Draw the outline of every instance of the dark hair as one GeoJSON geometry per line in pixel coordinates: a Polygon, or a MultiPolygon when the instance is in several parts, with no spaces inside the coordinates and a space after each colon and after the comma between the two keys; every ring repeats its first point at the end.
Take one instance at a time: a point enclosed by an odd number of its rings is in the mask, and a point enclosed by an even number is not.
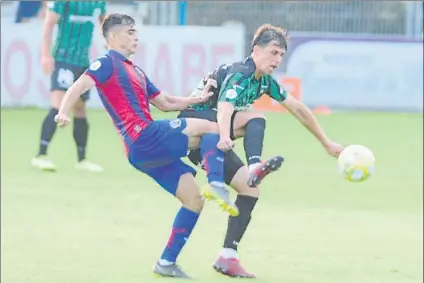
{"type": "Polygon", "coordinates": [[[285,29],[271,25],[272,24],[262,24],[257,30],[254,36],[252,43],[252,50],[255,45],[264,46],[268,44],[272,41],[276,41],[279,43],[280,47],[284,49],[284,51],[287,51],[287,29],[285,29]]]}
{"type": "Polygon", "coordinates": [[[131,27],[135,25],[135,19],[128,15],[124,14],[114,13],[116,14],[111,14],[107,16],[106,17],[103,22],[102,27],[102,33],[105,38],[106,38],[111,30],[115,27],[120,25],[124,25],[129,26],[131,27]]]}

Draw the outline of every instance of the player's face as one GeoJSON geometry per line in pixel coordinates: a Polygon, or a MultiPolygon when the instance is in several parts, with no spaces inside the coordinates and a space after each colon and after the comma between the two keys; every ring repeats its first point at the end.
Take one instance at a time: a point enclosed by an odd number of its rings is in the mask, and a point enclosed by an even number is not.
{"type": "Polygon", "coordinates": [[[284,54],[285,53],[283,48],[279,45],[277,41],[271,41],[268,45],[264,46],[258,46],[259,48],[258,50],[259,64],[257,64],[260,71],[265,74],[270,74],[281,64],[284,54]]]}
{"type": "Polygon", "coordinates": [[[137,31],[135,25],[133,26],[125,26],[121,27],[117,33],[116,38],[117,41],[122,49],[124,50],[130,55],[134,54],[137,50],[138,46],[138,36],[137,31]]]}

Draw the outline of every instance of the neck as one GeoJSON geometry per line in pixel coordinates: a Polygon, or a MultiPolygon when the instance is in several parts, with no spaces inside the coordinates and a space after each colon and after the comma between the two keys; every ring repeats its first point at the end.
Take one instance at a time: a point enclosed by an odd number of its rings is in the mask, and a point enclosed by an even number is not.
{"type": "Polygon", "coordinates": [[[260,71],[257,67],[258,66],[257,62],[258,60],[254,53],[253,54],[252,52],[251,57],[255,65],[255,77],[256,79],[261,77],[263,74],[264,73],[260,71]]]}
{"type": "Polygon", "coordinates": [[[112,50],[117,52],[121,54],[127,58],[128,60],[131,54],[129,54],[129,52],[121,48],[113,46],[114,45],[110,45],[108,48],[108,50],[112,50]]]}

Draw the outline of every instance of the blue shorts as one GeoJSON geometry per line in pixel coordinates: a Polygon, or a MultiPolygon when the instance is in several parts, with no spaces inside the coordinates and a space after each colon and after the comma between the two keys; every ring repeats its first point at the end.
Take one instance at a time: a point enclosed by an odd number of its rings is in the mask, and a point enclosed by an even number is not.
{"type": "Polygon", "coordinates": [[[184,163],[181,158],[186,156],[188,152],[188,136],[182,133],[186,126],[186,120],[182,118],[173,120],[158,120],[151,123],[147,128],[142,131],[140,136],[129,148],[128,157],[130,164],[138,170],[147,174],[152,178],[168,192],[175,196],[180,177],[187,173],[196,174],[196,170],[184,163]]]}

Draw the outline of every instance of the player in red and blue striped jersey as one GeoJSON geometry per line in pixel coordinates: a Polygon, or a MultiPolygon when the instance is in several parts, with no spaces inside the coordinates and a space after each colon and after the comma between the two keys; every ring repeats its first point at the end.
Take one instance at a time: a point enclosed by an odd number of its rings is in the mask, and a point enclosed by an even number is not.
{"type": "Polygon", "coordinates": [[[148,175],[166,190],[175,196],[183,203],[175,219],[169,240],[160,260],[155,264],[154,273],[164,276],[188,278],[188,276],[175,264],[178,256],[197,222],[203,203],[200,191],[194,180],[195,170],[180,159],[187,155],[188,149],[200,147],[203,158],[207,165],[208,193],[213,192],[212,198],[220,203],[222,207],[232,215],[238,215],[238,208],[229,200],[229,193],[224,184],[223,165],[224,153],[217,148],[219,138],[216,124],[205,120],[188,118],[183,118],[172,120],[153,120],[150,113],[149,102],[164,111],[173,111],[185,109],[190,104],[207,100],[211,94],[208,85],[203,96],[196,98],[185,98],[169,96],[161,93],[141,69],[134,65],[128,58],[137,51],[138,38],[134,19],[129,16],[121,14],[111,14],[103,21],[102,30],[110,51],[106,55],[95,60],[81,77],[68,89],[55,120],[62,128],[69,123],[68,113],[78,97],[92,87],[96,86],[103,104],[124,142],[130,164],[138,170],[148,175]]]}

